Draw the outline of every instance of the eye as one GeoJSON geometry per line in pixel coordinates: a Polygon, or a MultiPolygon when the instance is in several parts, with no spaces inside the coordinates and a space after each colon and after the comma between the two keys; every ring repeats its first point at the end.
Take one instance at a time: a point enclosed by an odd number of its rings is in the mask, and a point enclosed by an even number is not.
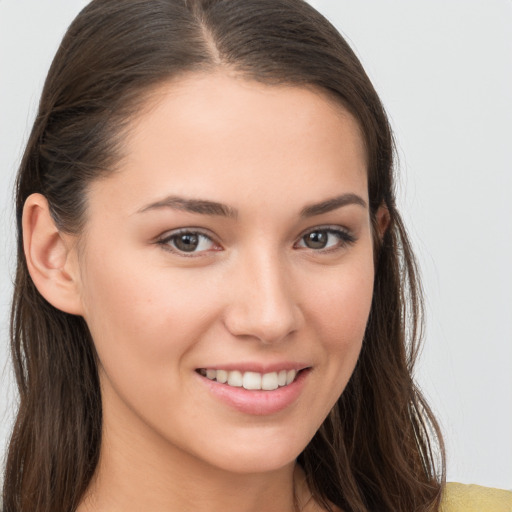
{"type": "Polygon", "coordinates": [[[169,250],[180,253],[186,253],[190,255],[215,250],[219,250],[219,246],[208,236],[201,232],[195,231],[182,230],[165,235],[166,236],[157,242],[169,250]]]}
{"type": "Polygon", "coordinates": [[[355,238],[351,234],[344,230],[339,228],[330,228],[316,228],[308,232],[302,236],[296,245],[296,247],[317,250],[329,250],[343,247],[356,241],[355,238]]]}

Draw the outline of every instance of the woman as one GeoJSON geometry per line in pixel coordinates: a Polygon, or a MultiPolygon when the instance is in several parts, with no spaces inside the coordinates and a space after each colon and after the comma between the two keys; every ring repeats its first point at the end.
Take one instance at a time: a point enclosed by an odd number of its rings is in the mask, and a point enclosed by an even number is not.
{"type": "Polygon", "coordinates": [[[350,510],[438,510],[443,490],[442,442],[436,422],[410,377],[416,355],[421,302],[414,261],[393,197],[392,137],[382,105],[355,56],[334,29],[308,5],[297,0],[263,1],[92,1],[69,29],[52,66],[18,177],[18,263],[12,325],[13,351],[21,401],[7,462],[3,504],[6,510],[350,510]]]}

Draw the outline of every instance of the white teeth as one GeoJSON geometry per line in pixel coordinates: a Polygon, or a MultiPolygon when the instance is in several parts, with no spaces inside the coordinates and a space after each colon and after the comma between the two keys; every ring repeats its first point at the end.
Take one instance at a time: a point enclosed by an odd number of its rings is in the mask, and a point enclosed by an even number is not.
{"type": "Polygon", "coordinates": [[[261,388],[264,390],[273,390],[278,388],[278,377],[276,372],[271,372],[273,373],[268,373],[263,375],[262,377],[261,384],[261,388]]]}
{"type": "Polygon", "coordinates": [[[287,373],[286,381],[286,385],[288,385],[293,382],[295,378],[297,373],[296,370],[289,370],[287,373]]]}
{"type": "Polygon", "coordinates": [[[250,390],[257,390],[261,389],[262,379],[261,374],[254,372],[245,372],[243,376],[243,388],[250,390]]]}
{"type": "Polygon", "coordinates": [[[222,383],[226,383],[228,380],[228,372],[224,370],[217,370],[216,373],[216,378],[217,382],[222,383]]]}
{"type": "Polygon", "coordinates": [[[242,387],[243,384],[243,380],[242,373],[238,371],[230,371],[232,372],[228,372],[228,378],[227,382],[230,386],[237,387],[242,387]]]}
{"type": "Polygon", "coordinates": [[[262,390],[271,391],[290,384],[294,381],[297,375],[297,370],[282,370],[278,372],[272,372],[264,374],[250,371],[242,372],[236,370],[232,371],[209,369],[200,369],[199,373],[211,380],[215,380],[220,383],[235,387],[242,387],[248,390],[262,390]]]}

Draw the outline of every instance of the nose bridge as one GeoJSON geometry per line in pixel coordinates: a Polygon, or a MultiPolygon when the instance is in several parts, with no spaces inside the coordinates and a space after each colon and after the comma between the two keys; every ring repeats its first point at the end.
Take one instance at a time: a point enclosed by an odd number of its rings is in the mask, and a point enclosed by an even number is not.
{"type": "Polygon", "coordinates": [[[300,319],[300,312],[293,287],[291,272],[279,252],[270,248],[260,247],[239,256],[231,285],[233,293],[231,302],[225,324],[233,335],[254,337],[265,343],[278,342],[297,329],[300,319]]]}

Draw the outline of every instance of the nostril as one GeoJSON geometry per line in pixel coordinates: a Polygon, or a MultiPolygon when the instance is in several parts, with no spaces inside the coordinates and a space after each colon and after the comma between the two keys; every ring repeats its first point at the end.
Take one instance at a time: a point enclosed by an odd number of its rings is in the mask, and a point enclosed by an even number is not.
{"type": "Polygon", "coordinates": [[[270,344],[280,342],[288,338],[298,330],[300,313],[289,309],[277,308],[273,311],[268,311],[268,305],[264,305],[265,309],[256,307],[251,307],[244,308],[240,307],[232,308],[226,316],[224,322],[227,329],[231,334],[241,339],[258,339],[261,343],[270,344]]]}

